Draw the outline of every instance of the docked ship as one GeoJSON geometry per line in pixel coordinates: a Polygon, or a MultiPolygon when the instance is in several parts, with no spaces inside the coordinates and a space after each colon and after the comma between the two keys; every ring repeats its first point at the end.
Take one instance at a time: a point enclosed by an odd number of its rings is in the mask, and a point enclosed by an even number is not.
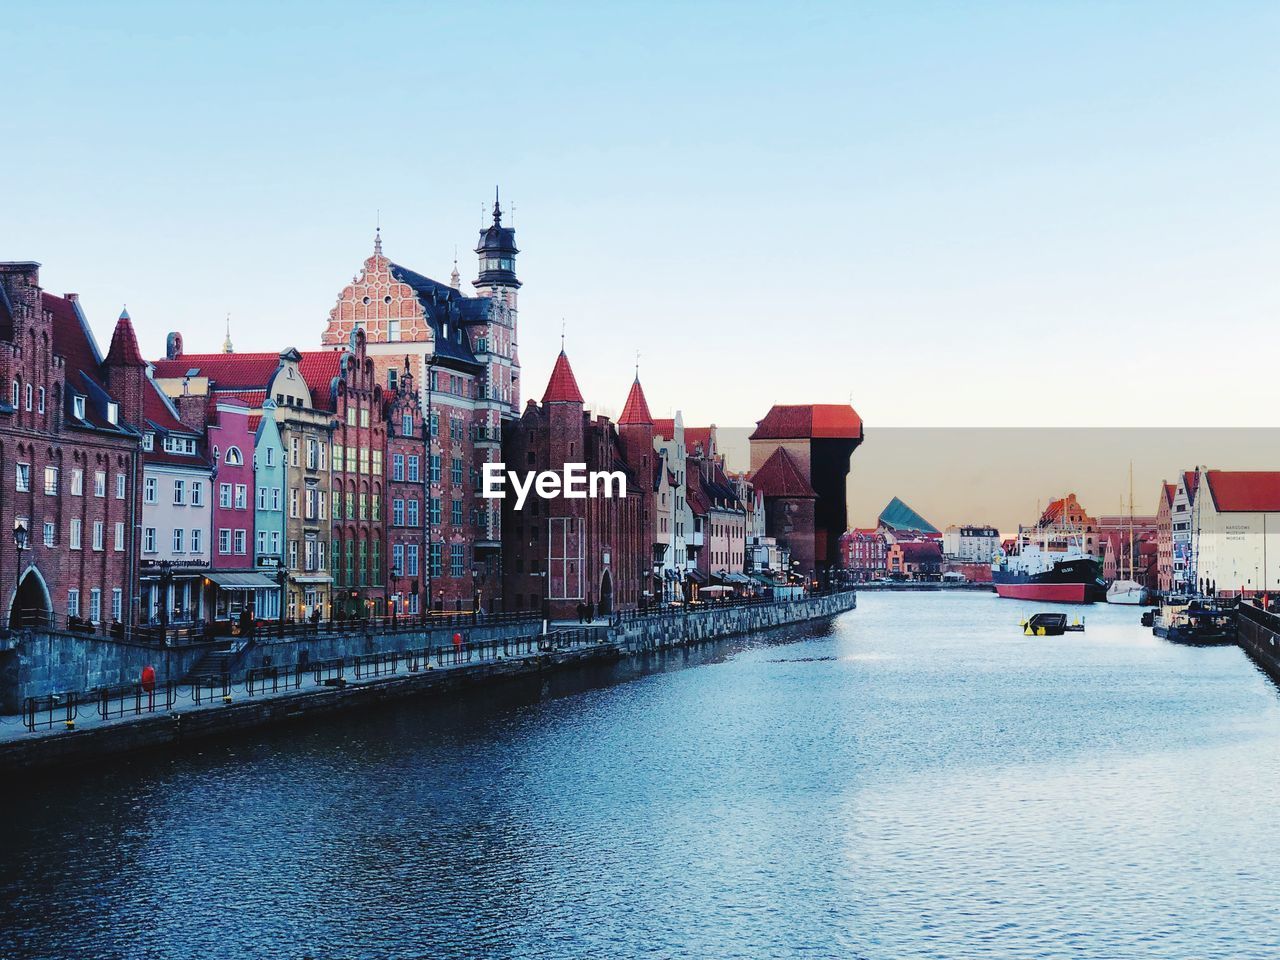
{"type": "Polygon", "coordinates": [[[992,565],[992,579],[996,593],[1004,598],[1050,602],[1087,603],[1106,601],[1107,587],[1098,561],[1074,545],[1064,545],[1062,549],[1046,549],[1035,543],[1022,543],[1016,553],[998,556],[992,565]]]}

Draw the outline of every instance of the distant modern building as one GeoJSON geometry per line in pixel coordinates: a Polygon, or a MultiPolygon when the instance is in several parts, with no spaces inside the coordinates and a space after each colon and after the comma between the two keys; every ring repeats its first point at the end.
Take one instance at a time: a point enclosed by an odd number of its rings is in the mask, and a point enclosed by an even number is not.
{"type": "Polygon", "coordinates": [[[1280,589],[1280,471],[1235,471],[1213,470],[1199,467],[1197,473],[1191,556],[1194,562],[1191,586],[1199,591],[1228,595],[1252,596],[1280,589]]]}
{"type": "Polygon", "coordinates": [[[1000,534],[997,529],[988,525],[949,525],[943,535],[943,551],[947,559],[970,563],[990,563],[1000,553],[1000,534]]]}
{"type": "Polygon", "coordinates": [[[790,533],[785,535],[770,525],[769,533],[790,549],[792,560],[806,576],[840,566],[841,561],[839,539],[848,527],[847,482],[852,454],[863,441],[863,423],[852,406],[836,404],[774,405],[750,435],[751,469],[755,480],[772,461],[768,474],[775,482],[773,490],[764,489],[767,516],[792,517],[790,533]],[[780,513],[777,507],[789,487],[793,493],[804,489],[813,498],[807,508],[794,501],[794,514],[780,513]],[[780,450],[786,454],[785,465],[775,457],[780,450]],[[797,474],[804,485],[795,483],[792,474],[797,474]],[[775,502],[772,510],[767,506],[770,499],[775,502]]]}
{"type": "Polygon", "coordinates": [[[877,527],[890,543],[900,540],[931,539],[939,539],[943,536],[939,530],[899,498],[895,496],[878,516],[877,527]]]}

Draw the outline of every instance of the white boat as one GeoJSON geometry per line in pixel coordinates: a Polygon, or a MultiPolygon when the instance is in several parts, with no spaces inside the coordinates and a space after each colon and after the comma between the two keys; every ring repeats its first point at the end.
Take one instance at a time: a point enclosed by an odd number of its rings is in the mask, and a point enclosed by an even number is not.
{"type": "Polygon", "coordinates": [[[1106,602],[1112,604],[1135,605],[1142,605],[1146,597],[1146,588],[1135,581],[1127,579],[1115,580],[1109,587],[1106,596],[1106,602]]]}

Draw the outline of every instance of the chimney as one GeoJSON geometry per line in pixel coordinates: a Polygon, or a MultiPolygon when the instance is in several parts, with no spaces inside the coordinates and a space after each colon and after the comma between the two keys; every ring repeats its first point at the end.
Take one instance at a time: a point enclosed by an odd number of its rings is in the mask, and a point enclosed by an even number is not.
{"type": "Polygon", "coordinates": [[[208,420],[208,398],[202,395],[185,394],[173,399],[178,412],[180,420],[192,430],[203,434],[207,428],[208,420]]]}

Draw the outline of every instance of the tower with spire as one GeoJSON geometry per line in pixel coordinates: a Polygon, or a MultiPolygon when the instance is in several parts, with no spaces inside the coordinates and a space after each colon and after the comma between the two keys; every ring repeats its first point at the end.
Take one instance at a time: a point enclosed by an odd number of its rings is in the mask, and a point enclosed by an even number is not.
{"type": "Polygon", "coordinates": [[[230,354],[234,352],[230,332],[230,317],[228,313],[225,323],[226,333],[222,347],[222,353],[226,354],[230,354]]]}

